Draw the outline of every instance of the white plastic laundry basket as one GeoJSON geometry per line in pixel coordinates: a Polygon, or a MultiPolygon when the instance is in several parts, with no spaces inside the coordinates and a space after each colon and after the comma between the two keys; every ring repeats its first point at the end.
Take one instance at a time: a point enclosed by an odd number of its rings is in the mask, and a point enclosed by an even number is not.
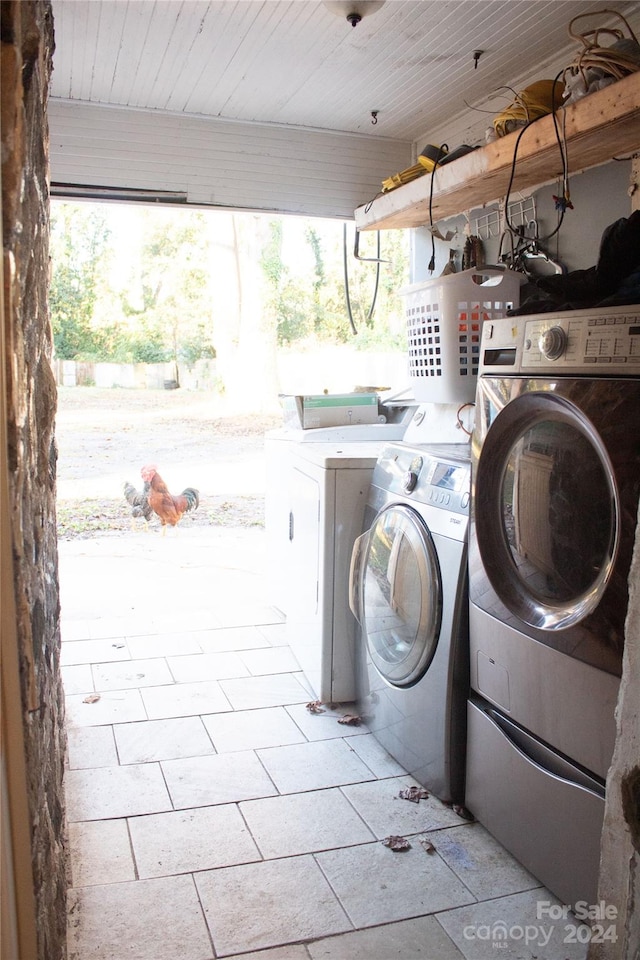
{"type": "Polygon", "coordinates": [[[505,316],[508,309],[518,306],[521,275],[499,267],[482,267],[448,275],[409,286],[400,291],[404,299],[408,341],[409,373],[415,399],[419,401],[441,403],[464,403],[474,401],[478,368],[481,330],[483,321],[505,316]]]}

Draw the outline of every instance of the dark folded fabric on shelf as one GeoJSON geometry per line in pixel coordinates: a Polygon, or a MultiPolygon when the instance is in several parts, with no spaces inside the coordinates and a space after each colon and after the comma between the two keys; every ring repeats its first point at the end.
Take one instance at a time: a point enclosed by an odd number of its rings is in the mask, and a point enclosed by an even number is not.
{"type": "Polygon", "coordinates": [[[598,262],[595,266],[562,274],[533,278],[522,292],[520,307],[510,311],[509,315],[523,315],[604,306],[640,303],[640,211],[635,211],[630,217],[617,220],[606,228],[601,239],[598,262]]]}

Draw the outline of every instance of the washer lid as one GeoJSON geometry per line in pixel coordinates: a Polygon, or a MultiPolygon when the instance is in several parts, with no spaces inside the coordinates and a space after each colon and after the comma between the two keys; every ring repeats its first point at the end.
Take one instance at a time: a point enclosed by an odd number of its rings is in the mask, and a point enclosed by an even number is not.
{"type": "Polygon", "coordinates": [[[410,686],[419,681],[429,666],[437,648],[442,618],[442,590],[440,570],[436,549],[428,529],[416,511],[402,504],[391,504],[378,514],[369,532],[363,567],[361,608],[363,632],[371,660],[382,677],[395,686],[410,686]]]}

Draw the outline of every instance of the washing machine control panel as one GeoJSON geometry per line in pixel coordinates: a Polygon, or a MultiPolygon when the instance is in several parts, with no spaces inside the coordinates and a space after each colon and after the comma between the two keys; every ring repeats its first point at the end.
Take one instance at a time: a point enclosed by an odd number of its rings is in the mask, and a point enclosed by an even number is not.
{"type": "Polygon", "coordinates": [[[483,325],[479,376],[491,374],[547,374],[551,372],[567,375],[614,376],[624,375],[636,377],[640,375],[640,305],[626,305],[496,319],[483,325]]]}
{"type": "Polygon", "coordinates": [[[464,512],[468,508],[469,498],[469,484],[470,476],[468,465],[431,459],[425,480],[428,485],[427,500],[434,505],[464,512]]]}
{"type": "Polygon", "coordinates": [[[636,375],[640,372],[640,313],[637,307],[628,307],[622,313],[618,307],[614,312],[593,313],[574,317],[570,315],[539,317],[525,322],[522,355],[522,369],[559,368],[565,371],[575,370],[581,373],[598,374],[612,372],[636,375]]]}
{"type": "Polygon", "coordinates": [[[413,455],[410,461],[404,463],[402,457],[396,461],[402,477],[401,486],[403,493],[412,499],[443,509],[463,513],[467,513],[469,503],[470,473],[469,464],[463,461],[458,462],[419,455],[413,455]]]}

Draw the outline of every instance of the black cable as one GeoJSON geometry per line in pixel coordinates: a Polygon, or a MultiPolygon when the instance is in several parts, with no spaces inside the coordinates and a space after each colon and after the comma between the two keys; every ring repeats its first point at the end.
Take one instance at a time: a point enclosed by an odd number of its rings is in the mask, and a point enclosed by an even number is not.
{"type": "Polygon", "coordinates": [[[429,206],[429,222],[430,226],[432,254],[427,270],[431,273],[435,270],[435,239],[433,231],[433,214],[432,207],[433,201],[434,179],[436,169],[441,160],[448,152],[448,146],[446,143],[438,148],[438,152],[430,177],[429,206]]]}
{"type": "MultiPolygon", "coordinates": [[[[509,222],[508,213],[508,202],[515,175],[518,148],[523,135],[532,125],[542,118],[545,114],[531,121],[521,129],[516,140],[511,166],[510,177],[505,197],[505,225],[512,233],[522,239],[523,234],[509,222]]],[[[551,102],[554,127],[562,161],[563,177],[563,184],[568,176],[568,171],[565,153],[557,122],[557,118],[554,107],[555,103],[555,91],[557,82],[562,75],[561,71],[553,80],[551,102]]],[[[563,223],[566,207],[562,207],[557,225],[553,231],[542,239],[543,243],[550,239],[558,233],[563,223]]]]}
{"type": "Polygon", "coordinates": [[[380,273],[380,266],[381,262],[380,259],[381,245],[380,232],[378,229],[377,234],[377,242],[376,259],[377,257],[375,280],[374,289],[370,308],[365,321],[368,326],[372,319],[376,305],[379,285],[380,273]]]}
{"type": "MultiPolygon", "coordinates": [[[[562,198],[555,198],[557,208],[560,209],[560,215],[557,226],[554,231],[544,238],[544,242],[558,233],[562,224],[567,207],[573,208],[568,195],[568,163],[566,139],[560,133],[555,109],[552,109],[552,113],[554,128],[561,155],[562,167],[562,198]],[[558,200],[561,204],[558,208],[558,200]]],[[[552,88],[552,108],[555,103],[555,92],[557,83],[564,72],[563,70],[554,77],[552,88]]]]}
{"type": "Polygon", "coordinates": [[[518,149],[521,140],[526,130],[542,117],[539,117],[530,122],[519,131],[515,144],[511,164],[510,176],[505,195],[505,225],[512,233],[518,235],[519,231],[509,222],[508,213],[508,208],[509,198],[513,184],[515,173],[518,149]]]}
{"type": "MultiPolygon", "coordinates": [[[[348,316],[351,328],[354,335],[358,333],[353,316],[350,293],[348,271],[347,244],[347,224],[345,220],[343,224],[343,258],[345,297],[348,316]]],[[[376,268],[374,289],[370,307],[365,322],[368,326],[372,319],[377,301],[379,286],[381,263],[380,255],[381,247],[380,231],[377,231],[377,245],[376,268]]]]}
{"type": "Polygon", "coordinates": [[[384,191],[382,191],[377,193],[374,197],[365,204],[364,208],[364,212],[367,213],[369,212],[373,204],[379,197],[384,196],[384,191]]]}
{"type": "Polygon", "coordinates": [[[358,332],[353,318],[349,286],[347,251],[347,224],[345,220],[343,224],[343,263],[344,275],[345,297],[348,316],[353,334],[357,336],[358,332]]]}

